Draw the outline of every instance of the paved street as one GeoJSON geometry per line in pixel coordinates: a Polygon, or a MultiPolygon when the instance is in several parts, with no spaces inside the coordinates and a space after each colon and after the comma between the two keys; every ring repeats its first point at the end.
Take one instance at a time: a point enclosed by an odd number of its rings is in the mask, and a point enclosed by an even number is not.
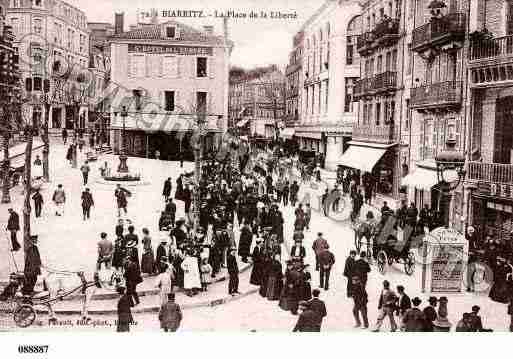
{"type": "MultiPolygon", "coordinates": [[[[44,195],[48,202],[54,185],[62,182],[69,196],[65,217],[55,217],[48,206],[45,210],[44,218],[34,222],[34,232],[41,235],[40,247],[44,263],[50,267],[69,270],[87,269],[92,270],[96,257],[96,243],[99,231],[105,231],[112,235],[116,219],[114,202],[112,194],[113,187],[95,183],[99,176],[97,168],[100,162],[93,164],[91,184],[96,203],[91,221],[84,223],[81,217],[79,194],[82,187],[80,172],[71,168],[64,160],[64,146],[55,143],[52,147],[52,161],[54,165],[51,184],[44,195]]],[[[305,245],[312,275],[312,289],[319,284],[318,272],[314,272],[314,256],[311,248],[317,232],[323,232],[336,258],[329,291],[321,291],[321,298],[327,302],[328,315],[323,326],[324,330],[351,330],[354,324],[351,311],[353,301],[345,296],[346,280],[342,275],[345,259],[353,245],[354,234],[343,211],[338,221],[325,217],[314,211],[310,231],[306,232],[305,245]]],[[[184,310],[183,330],[187,330],[290,331],[298,318],[280,309],[277,302],[270,302],[257,294],[253,294],[229,303],[213,307],[184,310]]],[[[145,180],[151,181],[148,185],[135,188],[133,197],[129,199],[129,211],[138,229],[146,225],[153,234],[156,230],[162,182],[168,175],[175,179],[180,171],[176,163],[129,158],[129,166],[143,169],[145,180]]],[[[506,330],[509,324],[506,306],[489,301],[487,293],[477,294],[464,293],[449,296],[449,319],[455,327],[462,313],[469,311],[472,305],[479,304],[485,326],[501,331],[506,330]]],[[[422,307],[426,306],[428,295],[420,294],[421,280],[421,266],[417,263],[414,276],[407,276],[401,265],[394,264],[383,277],[373,265],[367,288],[369,295],[369,319],[374,325],[377,314],[377,301],[382,281],[387,278],[394,288],[401,283],[411,297],[418,296],[423,299],[422,307]]],[[[134,317],[138,324],[132,329],[136,331],[158,330],[159,326],[155,313],[135,313],[134,317]]],[[[285,220],[285,237],[287,242],[283,249],[286,253],[292,244],[293,207],[282,208],[285,220]]],[[[100,325],[94,327],[90,325],[79,329],[96,331],[100,330],[113,331],[113,327],[100,325]]],[[[113,322],[116,318],[112,315],[93,315],[93,320],[113,322]]],[[[213,293],[225,293],[226,282],[213,284],[213,293]]],[[[4,279],[11,270],[2,258],[1,274],[4,279]]],[[[241,288],[248,289],[249,272],[241,276],[241,288]]],[[[49,327],[45,323],[43,329],[62,330],[70,328],[69,324],[49,327]]],[[[116,162],[114,156],[106,155],[105,159],[113,166],[116,162]]],[[[79,316],[60,316],[61,320],[76,320],[79,316]]],[[[20,209],[19,194],[13,208],[20,209]]],[[[41,326],[36,325],[27,330],[40,330],[41,326]]],[[[5,256],[6,248],[0,248],[1,253],[5,256]]],[[[179,203],[179,213],[184,212],[179,203]]],[[[386,321],[383,330],[388,330],[386,321]]],[[[0,243],[5,247],[6,240],[0,243]]],[[[6,211],[7,205],[0,209],[6,211]]]]}

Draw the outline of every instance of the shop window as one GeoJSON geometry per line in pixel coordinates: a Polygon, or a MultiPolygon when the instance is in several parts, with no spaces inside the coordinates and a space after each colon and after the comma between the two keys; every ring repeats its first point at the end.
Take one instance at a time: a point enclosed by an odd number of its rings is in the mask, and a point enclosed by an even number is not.
{"type": "Polygon", "coordinates": [[[197,60],[197,77],[207,77],[207,58],[203,57],[198,57],[197,60]]]}

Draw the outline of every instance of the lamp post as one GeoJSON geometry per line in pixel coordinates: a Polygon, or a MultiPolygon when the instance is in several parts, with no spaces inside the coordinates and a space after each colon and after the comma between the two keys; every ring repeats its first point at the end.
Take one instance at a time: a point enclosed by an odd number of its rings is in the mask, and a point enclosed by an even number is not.
{"type": "Polygon", "coordinates": [[[449,227],[449,211],[452,193],[459,185],[464,178],[466,173],[465,168],[465,158],[463,154],[455,149],[456,143],[456,139],[448,139],[446,143],[446,149],[437,155],[435,159],[436,163],[438,181],[440,186],[440,207],[443,212],[443,223],[445,227],[449,227]],[[447,176],[449,175],[448,171],[456,172],[458,178],[456,183],[451,185],[450,180],[447,176]]]}
{"type": "Polygon", "coordinates": [[[206,120],[204,111],[200,111],[197,115],[197,131],[196,136],[191,137],[194,139],[193,146],[195,165],[195,172],[194,170],[195,177],[194,182],[195,190],[193,193],[193,228],[195,232],[199,228],[200,207],[200,203],[201,199],[200,194],[201,168],[201,162],[203,142],[203,128],[206,120]]]}
{"type": "Polygon", "coordinates": [[[121,142],[121,149],[119,157],[120,162],[118,168],[118,172],[123,173],[127,173],[129,172],[127,164],[126,147],[126,137],[125,139],[126,131],[126,118],[128,115],[126,108],[126,106],[123,106],[120,115],[122,119],[122,133],[120,138],[121,142]]]}

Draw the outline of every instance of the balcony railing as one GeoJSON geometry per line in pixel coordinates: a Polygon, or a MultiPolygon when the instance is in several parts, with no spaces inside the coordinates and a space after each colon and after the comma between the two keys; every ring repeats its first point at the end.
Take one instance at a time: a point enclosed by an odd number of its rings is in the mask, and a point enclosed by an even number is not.
{"type": "Polygon", "coordinates": [[[433,18],[430,22],[415,29],[412,34],[413,35],[412,42],[412,49],[415,51],[421,51],[432,45],[439,45],[444,43],[453,39],[461,39],[465,36],[466,22],[466,17],[464,13],[451,13],[440,18],[433,18]]]}
{"type": "Polygon", "coordinates": [[[399,35],[399,20],[391,18],[386,18],[376,25],[373,31],[374,35],[374,40],[379,42],[384,39],[391,37],[396,37],[396,35],[399,35]]]}
{"type": "Polygon", "coordinates": [[[397,81],[397,73],[392,71],[388,71],[378,74],[371,78],[366,78],[358,80],[355,84],[354,95],[357,96],[361,96],[374,93],[396,89],[397,81]]]}
{"type": "Polygon", "coordinates": [[[411,88],[411,106],[415,108],[424,108],[445,106],[462,104],[462,82],[458,81],[450,81],[446,82],[443,82],[411,88]]]}
{"type": "Polygon", "coordinates": [[[389,144],[396,142],[396,133],[395,126],[393,125],[378,126],[365,124],[353,124],[352,140],[355,141],[369,142],[389,144]]]}
{"type": "Polygon", "coordinates": [[[471,42],[470,60],[475,60],[484,59],[503,56],[513,56],[513,35],[506,36],[495,38],[476,40],[471,42]]]}
{"type": "Polygon", "coordinates": [[[513,184],[513,165],[511,164],[483,163],[481,162],[468,162],[468,169],[467,180],[470,181],[496,183],[513,184]]]}

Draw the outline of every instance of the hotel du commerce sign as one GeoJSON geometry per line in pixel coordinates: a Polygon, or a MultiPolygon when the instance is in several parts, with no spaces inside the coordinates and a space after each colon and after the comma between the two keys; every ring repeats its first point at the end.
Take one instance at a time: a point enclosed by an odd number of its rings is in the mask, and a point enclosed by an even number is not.
{"type": "Polygon", "coordinates": [[[187,56],[213,56],[213,51],[211,47],[184,46],[162,45],[156,45],[134,44],[128,44],[128,53],[139,53],[162,54],[180,55],[187,56]]]}

